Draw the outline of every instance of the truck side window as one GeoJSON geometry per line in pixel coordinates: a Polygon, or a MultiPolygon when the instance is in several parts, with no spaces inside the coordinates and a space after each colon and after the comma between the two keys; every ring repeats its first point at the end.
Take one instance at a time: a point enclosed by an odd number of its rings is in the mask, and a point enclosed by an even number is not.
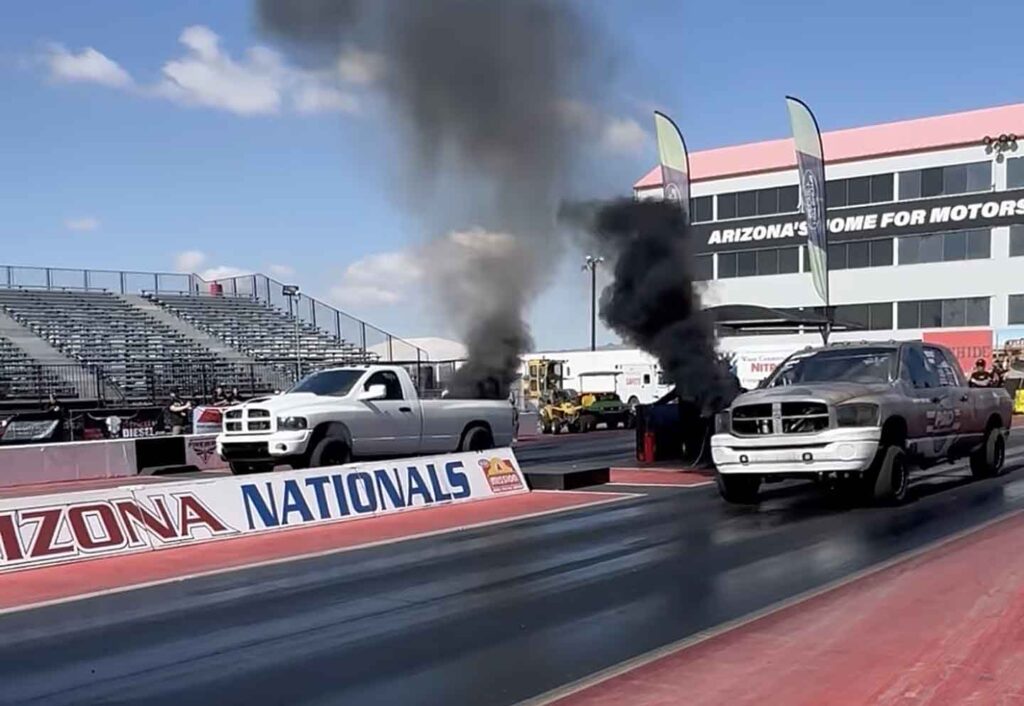
{"type": "Polygon", "coordinates": [[[903,349],[903,363],[906,377],[915,388],[934,388],[939,386],[939,380],[936,371],[928,362],[920,348],[913,346],[908,346],[903,349]]]}
{"type": "Polygon", "coordinates": [[[957,387],[962,385],[955,369],[940,349],[929,347],[924,347],[924,353],[925,357],[930,365],[935,369],[937,376],[939,385],[945,387],[957,387]]]}
{"type": "Polygon", "coordinates": [[[368,389],[373,385],[381,384],[385,386],[386,392],[385,400],[401,400],[405,398],[402,392],[401,383],[398,377],[393,371],[378,371],[370,377],[364,385],[364,389],[368,389]]]}
{"type": "Polygon", "coordinates": [[[645,373],[643,376],[643,384],[646,385],[650,384],[651,381],[651,377],[649,373],[645,373]]]}

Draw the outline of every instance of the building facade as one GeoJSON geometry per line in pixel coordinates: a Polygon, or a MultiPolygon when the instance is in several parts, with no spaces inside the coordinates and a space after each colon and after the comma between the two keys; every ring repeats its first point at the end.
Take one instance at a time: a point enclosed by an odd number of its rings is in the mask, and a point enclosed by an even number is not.
{"type": "MultiPolygon", "coordinates": [[[[836,335],[837,339],[925,338],[949,343],[963,360],[990,354],[991,350],[1023,337],[1024,317],[1024,104],[824,133],[831,300],[837,318],[859,324],[864,330],[836,335]]],[[[810,278],[792,140],[784,139],[691,153],[691,237],[706,305],[751,304],[782,308],[821,307],[810,278]]],[[[720,342],[726,350],[791,349],[821,342],[819,333],[797,335],[728,337],[720,342]]],[[[661,197],[660,171],[656,167],[633,186],[638,199],[661,197]]]]}

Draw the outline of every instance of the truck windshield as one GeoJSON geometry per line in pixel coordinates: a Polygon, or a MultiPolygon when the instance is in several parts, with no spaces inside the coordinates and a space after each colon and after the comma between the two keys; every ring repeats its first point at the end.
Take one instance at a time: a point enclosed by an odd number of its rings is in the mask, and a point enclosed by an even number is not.
{"type": "Polygon", "coordinates": [[[298,393],[302,392],[328,396],[346,396],[354,385],[362,376],[364,371],[356,370],[329,370],[311,374],[300,381],[287,392],[292,393],[298,393]]]}
{"type": "Polygon", "coordinates": [[[796,353],[784,361],[776,370],[765,386],[772,387],[821,382],[885,383],[894,379],[897,362],[897,350],[890,348],[857,348],[825,350],[809,353],[796,353]]]}

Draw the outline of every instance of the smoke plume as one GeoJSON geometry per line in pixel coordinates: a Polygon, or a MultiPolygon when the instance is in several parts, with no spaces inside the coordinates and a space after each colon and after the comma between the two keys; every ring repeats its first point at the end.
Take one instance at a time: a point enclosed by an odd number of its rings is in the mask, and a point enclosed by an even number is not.
{"type": "Polygon", "coordinates": [[[680,399],[696,405],[704,417],[725,408],[738,393],[738,384],[725,363],[716,355],[713,323],[706,311],[702,310],[699,293],[694,287],[693,260],[683,213],[674,203],[661,201],[635,201],[626,199],[588,207],[569,207],[563,213],[564,217],[587,229],[601,251],[613,260],[614,281],[601,293],[600,314],[604,322],[626,340],[655,356],[676,387],[680,399]]]}
{"type": "Polygon", "coordinates": [[[345,47],[355,46],[382,56],[384,67],[380,88],[390,104],[388,113],[408,149],[406,181],[417,203],[415,207],[430,224],[441,272],[433,282],[445,315],[455,317],[468,349],[469,360],[458,372],[450,390],[457,396],[505,396],[531,339],[522,315],[553,269],[560,249],[554,234],[557,205],[577,147],[559,110],[570,97],[588,102],[597,83],[593,49],[597,39],[569,3],[527,0],[258,0],[258,15],[261,25],[304,59],[328,70],[345,47]],[[504,243],[484,257],[480,251],[496,237],[504,243]]]}

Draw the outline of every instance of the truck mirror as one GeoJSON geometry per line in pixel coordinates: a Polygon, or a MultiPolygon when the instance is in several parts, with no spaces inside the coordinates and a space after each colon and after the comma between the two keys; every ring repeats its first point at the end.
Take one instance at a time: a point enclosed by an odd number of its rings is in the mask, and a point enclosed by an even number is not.
{"type": "Polygon", "coordinates": [[[361,401],[366,401],[379,400],[385,398],[387,394],[386,386],[382,384],[373,384],[359,394],[357,398],[361,401]]]}

